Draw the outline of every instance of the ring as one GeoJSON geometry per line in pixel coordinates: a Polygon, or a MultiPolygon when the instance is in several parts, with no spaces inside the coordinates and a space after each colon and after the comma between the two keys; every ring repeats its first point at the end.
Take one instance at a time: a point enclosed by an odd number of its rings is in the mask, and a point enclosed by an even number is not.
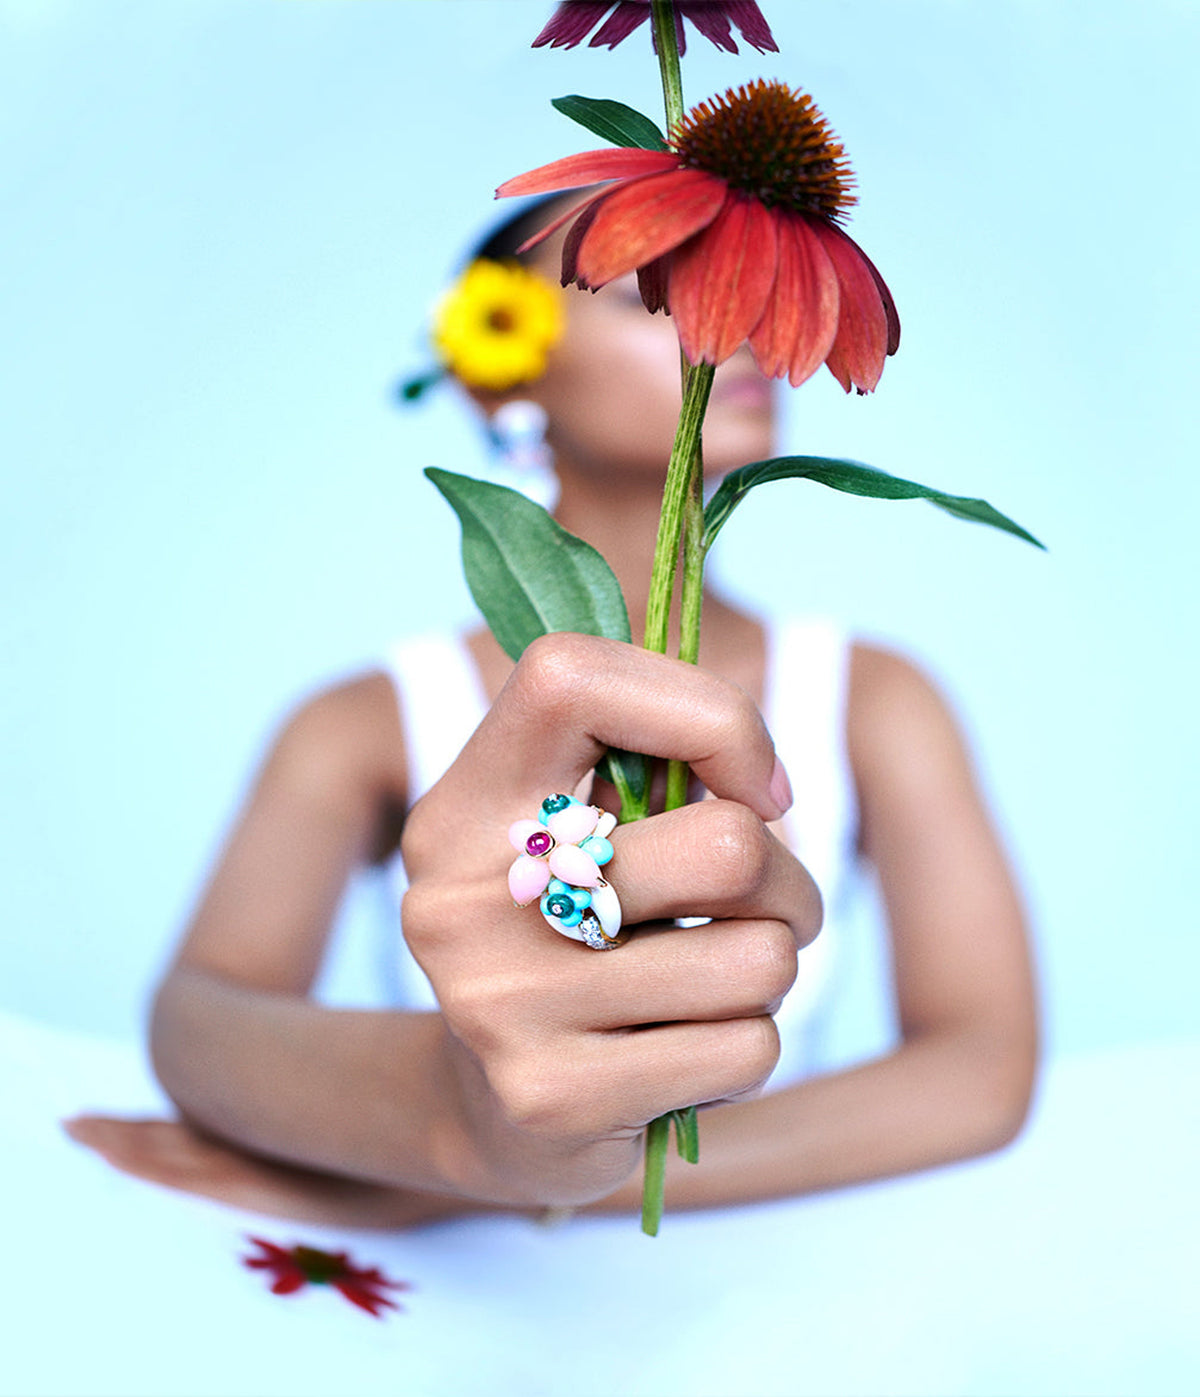
{"type": "Polygon", "coordinates": [[[555,930],[596,950],[610,950],[621,944],[622,913],[617,893],[599,871],[613,858],[613,847],[608,838],[617,822],[615,815],[565,794],[552,794],[543,801],[537,819],[516,820],[508,831],[509,841],[519,854],[508,872],[509,889],[515,906],[526,907],[536,899],[543,917],[555,930]]]}

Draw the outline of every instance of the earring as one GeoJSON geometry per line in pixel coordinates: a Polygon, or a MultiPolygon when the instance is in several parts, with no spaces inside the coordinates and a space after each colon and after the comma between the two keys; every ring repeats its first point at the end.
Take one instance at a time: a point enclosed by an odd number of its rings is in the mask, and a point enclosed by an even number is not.
{"type": "Polygon", "coordinates": [[[557,497],[557,482],[552,471],[553,455],[545,439],[548,422],[547,414],[539,404],[524,398],[503,403],[490,417],[487,424],[487,438],[491,450],[494,470],[499,482],[517,490],[548,509],[557,497]]]}

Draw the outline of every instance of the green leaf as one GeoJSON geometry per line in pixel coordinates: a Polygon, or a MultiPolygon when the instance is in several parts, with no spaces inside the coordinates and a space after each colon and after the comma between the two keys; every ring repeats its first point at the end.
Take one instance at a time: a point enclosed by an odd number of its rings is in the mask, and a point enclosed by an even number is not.
{"type": "Polygon", "coordinates": [[[924,499],[956,517],[988,525],[1014,535],[1044,550],[1045,544],[982,499],[951,495],[852,461],[815,457],[797,456],[770,459],[743,466],[726,476],[705,510],[704,549],[710,547],[736,506],[752,488],[768,481],[783,479],[809,479],[846,493],[881,499],[924,499]]]}
{"type": "Polygon", "coordinates": [[[617,146],[663,151],[668,149],[663,133],[651,118],[620,102],[608,99],[594,99],[574,94],[552,99],[554,108],[601,138],[617,146]]]}
{"type": "Polygon", "coordinates": [[[678,1155],[687,1162],[695,1164],[699,1162],[699,1143],[697,1109],[693,1106],[671,1112],[671,1116],[674,1124],[678,1155]]]}
{"type": "MultiPolygon", "coordinates": [[[[574,631],[630,642],[631,630],[620,586],[604,558],[590,545],[565,530],[542,508],[515,490],[431,467],[424,472],[457,512],[462,528],[462,555],[465,576],[474,599],[500,645],[515,662],[534,639],[553,631],[574,631]]],[[[612,749],[597,768],[601,775],[617,787],[623,798],[642,799],[648,778],[646,758],[612,749]]]]}

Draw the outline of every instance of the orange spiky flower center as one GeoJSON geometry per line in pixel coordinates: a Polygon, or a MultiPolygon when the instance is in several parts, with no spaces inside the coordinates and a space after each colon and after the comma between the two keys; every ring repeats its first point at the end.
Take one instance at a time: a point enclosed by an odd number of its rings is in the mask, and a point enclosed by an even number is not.
{"type": "Polygon", "coordinates": [[[852,191],[855,180],[844,150],[810,96],[779,83],[759,79],[694,107],[672,131],[671,145],[685,164],[719,177],[732,188],[747,193],[768,207],[783,207],[799,213],[837,219],[858,200],[852,191]]]}

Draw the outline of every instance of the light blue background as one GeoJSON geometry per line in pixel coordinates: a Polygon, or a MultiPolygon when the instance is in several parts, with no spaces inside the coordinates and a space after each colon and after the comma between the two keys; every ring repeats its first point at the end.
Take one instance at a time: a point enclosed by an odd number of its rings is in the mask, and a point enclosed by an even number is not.
{"type": "MultiPolygon", "coordinates": [[[[658,114],[645,35],[610,52],[529,50],[549,0],[0,0],[2,597],[0,644],[0,1007],[127,1038],[268,735],[303,693],[367,663],[391,636],[469,617],[452,515],[419,472],[428,463],[475,473],[484,464],[473,425],[448,393],[405,415],[389,399],[395,378],[424,366],[423,318],[504,177],[596,142],[547,107],[562,92],[615,96],[658,114]]],[[[732,58],[694,41],[684,65],[690,101],[761,73],[807,87],[847,144],[862,198],[851,229],[888,277],[904,321],[904,344],[872,399],[846,399],[826,374],[788,397],[788,448],[854,457],[949,490],[986,497],[1050,543],[1048,556],[918,505],[849,501],[807,485],[776,485],[749,502],[723,536],[719,572],[740,597],[763,610],[828,610],[922,658],[962,708],[1034,910],[1052,1050],[1075,1051],[1193,1034],[1199,961],[1192,895],[1197,772],[1193,529],[1196,507],[1198,8],[1190,3],[1044,0],[800,0],[766,5],[782,54],[732,58]]]]}

